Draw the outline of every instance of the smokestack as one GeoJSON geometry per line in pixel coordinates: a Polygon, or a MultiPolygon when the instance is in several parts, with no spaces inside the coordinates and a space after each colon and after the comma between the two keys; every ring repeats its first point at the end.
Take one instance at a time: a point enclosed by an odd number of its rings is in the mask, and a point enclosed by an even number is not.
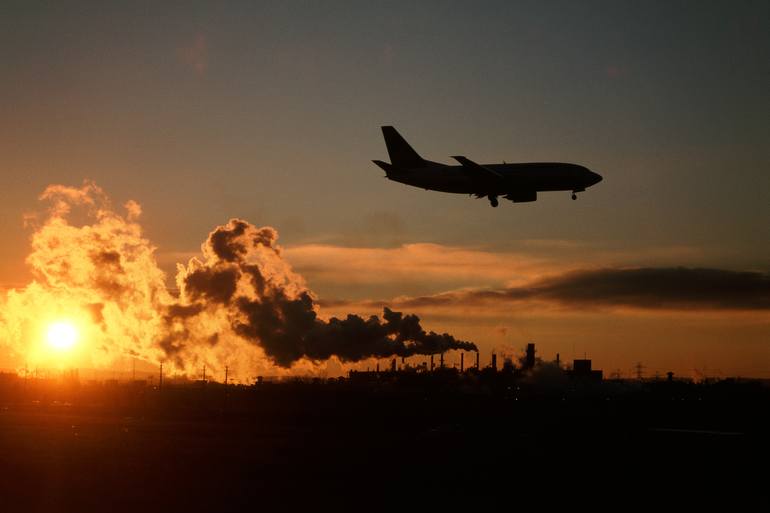
{"type": "Polygon", "coordinates": [[[444,367],[444,352],[440,353],[440,368],[443,369],[444,367]]]}
{"type": "Polygon", "coordinates": [[[391,372],[395,373],[396,372],[396,368],[397,362],[396,358],[393,358],[391,362],[391,372]]]}
{"type": "Polygon", "coordinates": [[[497,355],[493,353],[492,356],[491,366],[494,371],[498,370],[497,369],[497,355]]]}
{"type": "Polygon", "coordinates": [[[479,362],[479,353],[477,350],[476,355],[476,360],[475,364],[476,370],[479,370],[480,367],[479,362]]]}
{"type": "Polygon", "coordinates": [[[461,352],[460,355],[460,372],[463,373],[464,369],[464,352],[461,352]]]}
{"type": "Polygon", "coordinates": [[[559,353],[557,353],[556,358],[556,362],[557,368],[560,368],[560,357],[559,353]]]}
{"type": "Polygon", "coordinates": [[[535,364],[535,343],[527,343],[526,353],[525,368],[528,369],[532,369],[535,364]]]}
{"type": "Polygon", "coordinates": [[[434,369],[434,357],[432,353],[430,356],[430,371],[432,372],[434,369]]]}

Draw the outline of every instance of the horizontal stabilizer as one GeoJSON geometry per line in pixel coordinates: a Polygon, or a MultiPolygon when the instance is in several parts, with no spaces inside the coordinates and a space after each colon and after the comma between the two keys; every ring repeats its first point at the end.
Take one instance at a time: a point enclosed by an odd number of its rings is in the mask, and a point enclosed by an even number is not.
{"type": "Polygon", "coordinates": [[[393,166],[391,164],[378,160],[373,160],[372,162],[382,169],[388,174],[393,170],[393,166]]]}
{"type": "Polygon", "coordinates": [[[495,171],[491,169],[476,163],[467,158],[463,156],[452,156],[452,158],[459,162],[463,168],[480,175],[485,175],[490,178],[502,178],[502,175],[495,171]]]}

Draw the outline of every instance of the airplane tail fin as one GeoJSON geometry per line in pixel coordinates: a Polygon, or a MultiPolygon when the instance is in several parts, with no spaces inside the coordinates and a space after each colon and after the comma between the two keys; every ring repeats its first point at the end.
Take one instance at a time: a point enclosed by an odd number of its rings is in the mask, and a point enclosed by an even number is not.
{"type": "Polygon", "coordinates": [[[391,162],[392,166],[408,168],[421,167],[425,165],[425,161],[406,141],[392,126],[383,126],[382,130],[391,162]]]}

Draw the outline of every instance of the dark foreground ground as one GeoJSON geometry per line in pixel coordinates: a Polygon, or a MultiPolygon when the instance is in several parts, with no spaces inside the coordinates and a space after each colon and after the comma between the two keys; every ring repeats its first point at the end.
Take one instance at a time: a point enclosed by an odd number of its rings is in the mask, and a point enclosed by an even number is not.
{"type": "Polygon", "coordinates": [[[276,511],[395,510],[546,511],[564,507],[597,510],[680,510],[767,511],[769,455],[767,393],[687,394],[686,399],[664,394],[602,397],[601,392],[583,397],[519,397],[509,393],[462,393],[432,388],[393,389],[350,385],[294,384],[244,388],[190,387],[162,390],[126,387],[70,390],[69,394],[22,391],[4,398],[0,415],[0,512],[118,511],[276,511]]]}

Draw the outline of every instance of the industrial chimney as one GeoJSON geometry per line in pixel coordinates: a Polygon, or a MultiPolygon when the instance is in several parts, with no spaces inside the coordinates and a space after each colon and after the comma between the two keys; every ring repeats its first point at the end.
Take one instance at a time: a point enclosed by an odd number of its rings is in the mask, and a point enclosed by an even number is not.
{"type": "Polygon", "coordinates": [[[525,369],[532,369],[535,364],[535,343],[528,343],[526,350],[525,369]]]}
{"type": "Polygon", "coordinates": [[[464,369],[464,352],[461,352],[460,355],[460,372],[463,373],[464,369]]]}
{"type": "Polygon", "coordinates": [[[492,355],[491,366],[494,372],[495,371],[497,370],[497,355],[493,353],[492,355]]]}

